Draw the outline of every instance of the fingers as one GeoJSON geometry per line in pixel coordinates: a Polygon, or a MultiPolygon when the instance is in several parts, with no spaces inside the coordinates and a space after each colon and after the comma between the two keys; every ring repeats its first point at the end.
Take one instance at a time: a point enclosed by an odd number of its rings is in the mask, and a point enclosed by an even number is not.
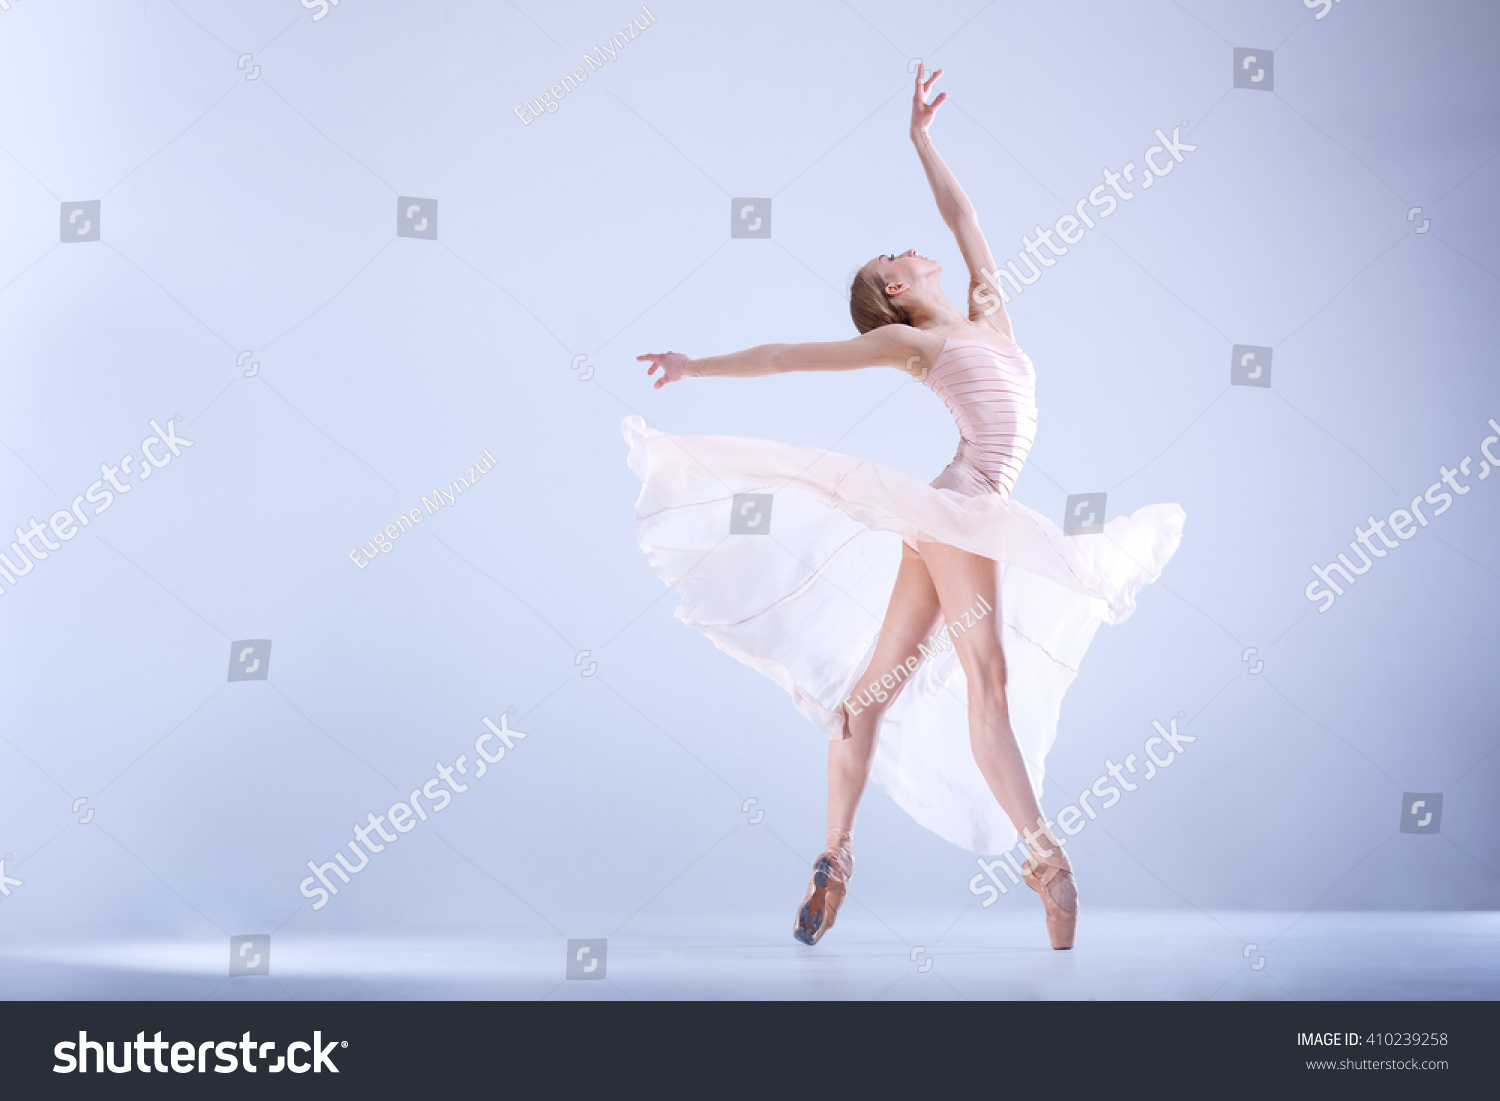
{"type": "MultiPolygon", "coordinates": [[[[933,84],[942,74],[943,69],[938,69],[932,73],[923,86],[923,91],[924,95],[928,92],[933,84]]],[[[919,83],[920,81],[920,73],[919,75],[919,83]]]]}
{"type": "MultiPolygon", "coordinates": [[[[648,377],[654,375],[659,369],[662,373],[660,378],[655,381],[654,388],[660,389],[669,382],[674,380],[674,371],[668,363],[663,362],[678,354],[671,352],[665,353],[650,353],[636,357],[637,361],[651,363],[646,372],[648,377]]],[[[682,377],[678,373],[675,377],[682,377]]]]}
{"type": "Polygon", "coordinates": [[[669,380],[669,373],[664,365],[659,361],[671,353],[654,353],[636,357],[638,361],[649,361],[650,365],[647,370],[648,377],[653,376],[659,368],[662,372],[662,377],[654,382],[654,389],[660,389],[669,380]]]}

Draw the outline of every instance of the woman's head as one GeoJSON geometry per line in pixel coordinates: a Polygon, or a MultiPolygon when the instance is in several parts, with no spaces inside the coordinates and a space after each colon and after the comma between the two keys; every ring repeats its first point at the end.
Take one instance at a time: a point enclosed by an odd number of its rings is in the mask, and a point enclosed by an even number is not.
{"type": "Polygon", "coordinates": [[[914,249],[903,253],[878,256],[863,266],[854,278],[850,290],[850,313],[856,328],[861,334],[888,324],[914,325],[912,307],[918,307],[934,287],[941,268],[941,263],[918,255],[914,249]]]}

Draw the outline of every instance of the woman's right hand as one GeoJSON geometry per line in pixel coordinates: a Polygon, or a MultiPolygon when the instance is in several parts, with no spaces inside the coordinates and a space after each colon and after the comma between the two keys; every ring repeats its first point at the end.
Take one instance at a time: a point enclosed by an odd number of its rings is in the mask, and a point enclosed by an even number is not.
{"type": "Polygon", "coordinates": [[[662,372],[662,377],[656,380],[654,388],[659,389],[669,382],[675,382],[689,375],[690,358],[683,354],[675,352],[652,353],[636,357],[638,361],[651,363],[647,372],[648,376],[653,375],[659,368],[662,372]]]}

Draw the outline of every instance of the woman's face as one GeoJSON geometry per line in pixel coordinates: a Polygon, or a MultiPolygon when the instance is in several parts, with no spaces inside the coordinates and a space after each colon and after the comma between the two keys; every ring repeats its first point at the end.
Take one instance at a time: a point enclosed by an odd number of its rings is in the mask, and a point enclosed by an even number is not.
{"type": "Polygon", "coordinates": [[[887,254],[877,257],[870,262],[877,277],[887,289],[897,286],[908,287],[920,286],[941,272],[940,262],[919,255],[914,248],[899,254],[887,254]]]}

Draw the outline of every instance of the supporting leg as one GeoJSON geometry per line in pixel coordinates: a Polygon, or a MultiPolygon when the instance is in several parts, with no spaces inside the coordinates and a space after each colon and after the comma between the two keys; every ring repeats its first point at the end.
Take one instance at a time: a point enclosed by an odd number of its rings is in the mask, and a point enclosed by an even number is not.
{"type": "Polygon", "coordinates": [[[980,771],[1004,811],[1038,856],[1051,856],[1046,850],[1060,851],[1060,846],[1045,824],[1011,726],[1006,692],[1007,670],[1001,640],[1001,613],[995,561],[942,544],[924,543],[919,547],[937,590],[944,615],[949,623],[961,622],[964,611],[974,608],[980,597],[994,609],[972,628],[955,634],[955,648],[967,681],[971,744],[980,771]]]}
{"type": "MultiPolygon", "coordinates": [[[[855,820],[873,761],[880,718],[905,684],[905,678],[893,689],[879,688],[885,699],[873,698],[871,704],[859,704],[857,715],[846,705],[844,737],[830,742],[828,762],[828,833],[824,850],[816,860],[807,891],[794,919],[794,938],[814,946],[834,923],[853,870],[852,836],[855,820]]],[[[872,658],[856,683],[869,697],[868,686],[918,654],[918,646],[930,633],[940,611],[937,595],[920,556],[904,546],[902,562],[872,658]]]]}
{"type": "Polygon", "coordinates": [[[1070,863],[1061,842],[1047,824],[1033,792],[1010,720],[1007,695],[1007,670],[1001,638],[1001,603],[996,562],[943,544],[921,543],[918,547],[939,596],[943,615],[952,625],[981,598],[995,610],[955,637],[955,648],[967,681],[971,746],[978,767],[995,798],[1028,845],[1031,855],[1023,868],[1029,886],[1043,896],[1049,933],[1054,948],[1071,948],[1077,912],[1077,894],[1070,863]]]}
{"type": "MultiPolygon", "coordinates": [[[[908,547],[903,547],[904,554],[873,658],[855,683],[861,691],[918,652],[918,646],[931,634],[939,613],[938,595],[922,559],[908,547]]],[[[905,680],[893,690],[885,690],[888,699],[860,706],[857,716],[845,708],[846,738],[830,742],[828,760],[829,789],[827,821],[830,847],[841,836],[846,846],[871,769],[876,743],[876,732],[880,719],[904,686],[905,680]]]]}

